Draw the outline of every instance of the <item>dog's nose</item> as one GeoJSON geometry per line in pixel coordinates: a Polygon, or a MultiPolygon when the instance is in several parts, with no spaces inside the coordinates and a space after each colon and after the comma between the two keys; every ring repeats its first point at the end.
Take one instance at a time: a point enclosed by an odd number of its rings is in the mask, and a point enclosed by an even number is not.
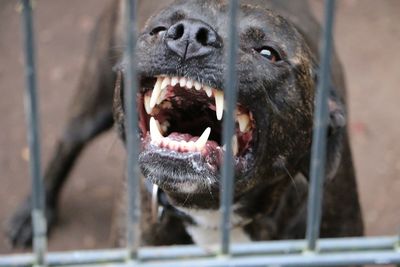
{"type": "Polygon", "coordinates": [[[199,57],[205,56],[213,52],[214,50],[222,47],[222,40],[214,29],[206,23],[199,20],[189,19],[185,20],[182,20],[170,27],[165,35],[165,39],[167,47],[174,52],[184,60],[199,57]]]}

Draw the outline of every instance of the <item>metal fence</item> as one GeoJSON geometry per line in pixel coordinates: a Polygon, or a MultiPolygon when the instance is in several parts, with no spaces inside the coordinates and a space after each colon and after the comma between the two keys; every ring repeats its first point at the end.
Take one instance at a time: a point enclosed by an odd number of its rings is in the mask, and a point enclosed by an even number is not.
{"type": "MultiPolygon", "coordinates": [[[[400,236],[318,239],[321,216],[322,189],[324,176],[326,144],[327,101],[332,43],[332,34],[335,0],[325,0],[325,11],[324,33],[322,41],[320,79],[317,90],[312,150],[310,186],[309,191],[306,240],[298,240],[256,242],[248,244],[230,244],[229,225],[233,191],[233,156],[231,146],[227,146],[222,171],[222,184],[220,209],[223,215],[221,221],[221,244],[206,251],[194,245],[186,246],[154,247],[140,247],[140,234],[139,229],[140,213],[139,170],[137,162],[138,155],[136,102],[131,100],[136,94],[137,88],[134,47],[136,36],[136,0],[127,0],[126,53],[128,60],[126,80],[126,95],[128,167],[127,171],[129,203],[127,239],[128,243],[127,248],[103,250],[51,253],[46,253],[46,222],[44,214],[44,199],[40,159],[40,151],[38,122],[34,44],[34,37],[32,11],[30,0],[21,0],[23,11],[23,17],[26,88],[26,111],[28,126],[28,137],[30,152],[30,170],[32,178],[32,217],[34,232],[33,253],[0,256],[0,267],[23,266],[178,266],[334,266],[361,264],[400,264],[400,236]]],[[[236,20],[238,12],[238,0],[231,0],[229,6],[229,36],[226,81],[227,88],[236,89],[237,83],[235,66],[238,43],[236,28],[236,20]]],[[[226,115],[223,125],[223,140],[230,140],[234,132],[234,124],[233,113],[236,101],[236,94],[226,94],[226,115]]]]}

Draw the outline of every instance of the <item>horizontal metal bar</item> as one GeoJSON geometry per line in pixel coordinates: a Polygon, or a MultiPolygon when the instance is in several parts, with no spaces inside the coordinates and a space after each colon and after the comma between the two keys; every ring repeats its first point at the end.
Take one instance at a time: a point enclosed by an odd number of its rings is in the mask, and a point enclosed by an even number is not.
{"type": "MultiPolygon", "coordinates": [[[[383,260],[385,255],[389,255],[388,260],[393,259],[391,254],[397,254],[400,258],[400,251],[397,245],[397,236],[390,236],[388,237],[368,237],[346,238],[319,239],[319,255],[329,256],[342,255],[346,260],[349,255],[357,255],[353,253],[364,253],[374,255],[381,252],[374,262],[370,261],[367,263],[372,264],[378,260],[383,260]]],[[[249,259],[252,257],[281,257],[291,255],[298,257],[311,257],[307,254],[302,256],[300,255],[306,246],[306,240],[287,240],[283,241],[275,241],[257,242],[245,244],[232,244],[231,249],[232,256],[249,259]]],[[[47,256],[47,263],[51,266],[80,265],[86,264],[121,263],[126,259],[126,250],[122,249],[113,249],[111,250],[77,251],[69,252],[50,252],[47,256]]],[[[140,248],[138,257],[143,263],[147,263],[165,260],[169,261],[183,259],[190,259],[194,261],[206,258],[214,257],[218,254],[219,246],[214,249],[205,250],[197,246],[191,245],[187,246],[151,247],[140,248]]],[[[17,254],[15,255],[0,256],[0,267],[10,267],[31,266],[34,259],[33,254],[17,254]]]]}
{"type": "MultiPolygon", "coordinates": [[[[295,255],[265,256],[249,256],[237,258],[233,257],[224,257],[197,259],[196,260],[190,259],[170,261],[165,261],[137,263],[104,264],[100,266],[114,267],[142,266],[143,267],[163,267],[168,266],[181,267],[185,267],[189,266],[194,267],[224,267],[228,266],[233,267],[241,267],[250,266],[254,267],[259,266],[278,266],[282,265],[289,266],[337,266],[358,265],[370,264],[385,265],[400,263],[400,253],[393,251],[377,251],[375,252],[359,252],[339,253],[326,255],[314,254],[303,255],[299,254],[295,255]]],[[[101,265],[90,265],[93,267],[101,265]]]]}

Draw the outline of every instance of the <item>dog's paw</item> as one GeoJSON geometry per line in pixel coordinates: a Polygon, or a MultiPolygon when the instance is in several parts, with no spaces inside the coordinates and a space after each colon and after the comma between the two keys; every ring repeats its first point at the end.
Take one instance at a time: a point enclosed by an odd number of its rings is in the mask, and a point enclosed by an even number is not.
{"type": "MultiPolygon", "coordinates": [[[[8,237],[9,241],[13,247],[17,247],[24,248],[32,246],[33,232],[33,228],[31,216],[31,202],[29,198],[23,202],[9,220],[6,227],[6,233],[8,237]]],[[[55,213],[54,209],[46,208],[46,215],[48,230],[53,224],[55,220],[55,213]]]]}

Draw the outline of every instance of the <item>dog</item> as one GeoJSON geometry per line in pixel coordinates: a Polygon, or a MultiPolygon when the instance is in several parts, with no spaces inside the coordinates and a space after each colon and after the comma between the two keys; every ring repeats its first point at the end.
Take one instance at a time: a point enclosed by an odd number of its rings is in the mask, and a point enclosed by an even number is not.
{"type": "MultiPolygon", "coordinates": [[[[225,60],[228,35],[228,1],[224,0],[163,1],[165,7],[149,18],[138,37],[136,47],[139,83],[139,91],[137,95],[139,127],[138,132],[141,142],[139,163],[142,174],[141,240],[143,245],[199,244],[208,245],[218,241],[220,215],[219,211],[220,171],[226,145],[233,145],[235,167],[233,213],[230,227],[233,242],[249,242],[259,240],[297,239],[305,237],[306,205],[312,136],[314,99],[318,77],[318,44],[321,33],[320,25],[312,15],[306,0],[289,1],[275,0],[241,0],[238,27],[239,44],[237,68],[238,74],[238,101],[235,112],[236,132],[231,144],[223,144],[221,135],[224,113],[223,98],[230,90],[224,86],[225,60]],[[156,204],[164,209],[154,220],[152,197],[153,188],[157,189],[156,204]]],[[[46,199],[46,214],[50,227],[55,222],[58,196],[67,176],[78,156],[88,142],[115,124],[122,141],[126,142],[123,80],[126,70],[126,60],[122,52],[111,49],[124,43],[123,29],[124,21],[124,1],[113,1],[99,19],[77,94],[74,99],[64,136],[60,140],[45,175],[46,199]]],[[[341,66],[335,51],[333,50],[331,80],[329,91],[329,115],[326,176],[320,237],[358,236],[363,234],[363,224],[346,124],[345,84],[341,66]]],[[[10,240],[15,246],[31,244],[32,236],[29,197],[12,218],[9,233],[10,240]]]]}

